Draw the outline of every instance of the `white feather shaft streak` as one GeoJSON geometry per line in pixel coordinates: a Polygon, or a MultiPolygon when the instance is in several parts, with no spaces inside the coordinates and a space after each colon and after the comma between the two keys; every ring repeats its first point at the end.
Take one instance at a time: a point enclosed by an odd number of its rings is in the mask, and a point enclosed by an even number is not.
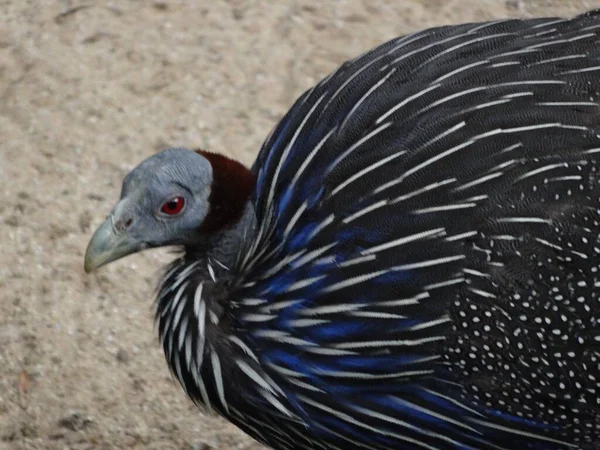
{"type": "Polygon", "coordinates": [[[284,414],[289,417],[293,417],[293,415],[271,392],[267,391],[263,391],[262,394],[265,399],[270,403],[278,410],[284,414]]]}
{"type": "Polygon", "coordinates": [[[568,60],[573,59],[577,59],[586,58],[589,56],[585,54],[577,54],[575,55],[569,55],[544,59],[536,62],[530,63],[530,66],[534,66],[538,65],[549,64],[568,60]]]}
{"type": "Polygon", "coordinates": [[[187,304],[185,300],[182,301],[183,296],[182,294],[186,287],[189,282],[185,282],[180,288],[176,295],[176,300],[173,301],[173,304],[178,306],[174,313],[173,321],[171,326],[173,330],[177,328],[180,320],[182,316],[183,310],[187,304]]]}
{"type": "Polygon", "coordinates": [[[374,307],[392,307],[416,305],[420,303],[420,301],[429,298],[430,296],[429,292],[423,292],[412,297],[394,300],[390,300],[379,302],[373,304],[374,307]]]}
{"type": "Polygon", "coordinates": [[[538,102],[537,105],[542,106],[557,106],[561,107],[568,106],[588,106],[599,107],[598,103],[589,101],[587,102],[538,102]]]}
{"type": "Polygon", "coordinates": [[[294,214],[292,218],[291,218],[284,231],[282,241],[286,241],[291,231],[299,219],[307,208],[307,204],[305,201],[298,209],[294,214]]]}
{"type": "MultiPolygon", "coordinates": [[[[304,382],[297,379],[292,378],[287,381],[292,384],[312,392],[325,393],[325,391],[324,390],[317,387],[310,383],[304,382]]],[[[341,450],[343,449],[335,448],[331,450],[341,450]]],[[[310,449],[310,446],[305,448],[310,449]]]]}
{"type": "Polygon", "coordinates": [[[437,237],[442,236],[445,232],[445,228],[441,227],[442,228],[438,228],[417,233],[407,236],[402,237],[398,239],[363,250],[360,254],[366,255],[375,253],[412,242],[423,239],[433,237],[437,237]]]}
{"type": "Polygon", "coordinates": [[[192,263],[179,273],[177,275],[177,279],[180,280],[185,280],[188,276],[202,261],[203,260],[199,260],[192,263]]]}
{"type": "Polygon", "coordinates": [[[252,358],[256,363],[260,362],[255,354],[239,337],[235,336],[229,336],[229,340],[234,343],[243,350],[245,354],[252,358]]]}
{"type": "Polygon", "coordinates": [[[228,406],[226,400],[225,401],[224,384],[220,361],[218,355],[215,350],[211,346],[211,362],[217,393],[221,403],[224,409],[228,412],[228,406]]]}
{"type": "Polygon", "coordinates": [[[306,378],[308,375],[304,373],[296,371],[286,368],[280,366],[274,363],[267,363],[267,365],[279,373],[287,377],[300,378],[306,378]]]}
{"type": "Polygon", "coordinates": [[[318,316],[322,315],[331,314],[346,313],[358,310],[365,307],[365,304],[356,303],[354,304],[351,303],[347,304],[341,304],[321,306],[312,308],[307,308],[298,312],[303,316],[318,316]]]}
{"type": "Polygon", "coordinates": [[[401,404],[414,410],[423,413],[428,416],[435,417],[443,421],[450,423],[454,425],[468,430],[477,434],[483,434],[477,431],[476,429],[462,421],[455,420],[450,417],[436,412],[430,409],[426,408],[405,400],[398,397],[394,397],[394,400],[401,404]]]}
{"type": "Polygon", "coordinates": [[[477,204],[473,202],[463,203],[444,205],[436,206],[414,210],[411,212],[414,214],[423,214],[441,212],[472,208],[477,206],[477,204]]]}
{"type": "Polygon", "coordinates": [[[370,280],[384,274],[389,272],[389,268],[384,270],[381,270],[355,277],[336,283],[325,288],[321,290],[321,293],[329,293],[362,283],[370,280]]]}
{"type": "Polygon", "coordinates": [[[296,319],[294,320],[290,320],[288,323],[289,326],[294,328],[298,328],[311,327],[321,325],[330,322],[329,320],[321,319],[296,319]]]}
{"type": "Polygon", "coordinates": [[[264,313],[269,313],[286,309],[299,303],[301,303],[304,301],[301,299],[292,299],[288,300],[285,300],[273,302],[260,308],[260,311],[264,313]]]}
{"type": "Polygon", "coordinates": [[[364,255],[366,256],[362,256],[354,258],[338,263],[339,267],[348,267],[353,265],[362,263],[370,261],[376,260],[376,255],[364,255]]]}
{"type": "Polygon", "coordinates": [[[507,57],[512,56],[526,54],[537,53],[541,52],[537,49],[534,49],[527,48],[523,49],[511,51],[495,54],[488,57],[491,60],[493,60],[507,57]]]}
{"type": "Polygon", "coordinates": [[[546,218],[532,217],[502,217],[495,220],[500,223],[537,223],[552,224],[551,220],[546,218]]]}
{"type": "Polygon", "coordinates": [[[307,347],[305,350],[309,347],[317,345],[312,342],[303,339],[290,336],[288,333],[282,331],[274,330],[262,330],[258,329],[254,334],[258,337],[274,340],[279,343],[283,343],[293,345],[300,347],[307,347]]]}
{"type": "Polygon", "coordinates": [[[417,269],[450,263],[467,258],[465,255],[456,255],[447,257],[430,260],[423,261],[396,266],[391,268],[391,270],[396,271],[402,271],[406,270],[417,269]]]}
{"type": "Polygon", "coordinates": [[[467,108],[466,108],[460,112],[465,113],[473,111],[503,104],[508,103],[512,100],[507,98],[503,98],[501,99],[492,101],[484,103],[478,104],[474,106],[467,108]]]}
{"type": "Polygon", "coordinates": [[[564,248],[556,244],[554,244],[544,239],[539,238],[535,238],[535,240],[541,244],[559,251],[564,251],[564,248]]]}
{"type": "Polygon", "coordinates": [[[265,299],[255,298],[243,298],[239,303],[244,306],[256,306],[264,304],[268,302],[269,301],[265,299]]]}
{"type": "Polygon", "coordinates": [[[555,439],[549,437],[549,436],[540,434],[530,433],[517,428],[511,427],[507,427],[491,422],[474,418],[468,418],[469,421],[475,424],[480,425],[497,430],[504,431],[516,435],[523,436],[547,442],[551,442],[569,447],[574,449],[578,448],[578,445],[555,439]]]}
{"type": "Polygon", "coordinates": [[[397,70],[397,68],[392,68],[385,76],[371,87],[358,101],[353,107],[348,114],[342,123],[340,129],[344,129],[347,123],[356,111],[369,96],[375,91],[390,78],[390,76],[394,74],[397,70]]]}
{"type": "Polygon", "coordinates": [[[392,319],[390,320],[406,319],[408,316],[397,314],[391,313],[387,313],[371,311],[357,311],[355,312],[348,313],[349,316],[366,318],[381,319],[392,319]]]}
{"type": "Polygon", "coordinates": [[[446,336],[431,336],[426,338],[414,339],[390,340],[358,341],[356,342],[346,342],[332,345],[336,348],[353,350],[352,349],[374,348],[397,347],[414,347],[445,340],[446,336]]]}
{"type": "Polygon", "coordinates": [[[329,174],[341,161],[347,157],[359,147],[366,142],[386,129],[394,123],[390,121],[385,123],[372,131],[363,137],[355,143],[347,150],[336,158],[330,165],[327,170],[329,174]]]}
{"type": "Polygon", "coordinates": [[[538,29],[563,23],[568,22],[568,19],[549,19],[549,20],[533,26],[530,28],[534,29],[538,29]]]}
{"type": "Polygon", "coordinates": [[[408,152],[404,150],[393,154],[361,170],[336,187],[330,194],[329,197],[331,197],[340,191],[353,182],[370,172],[407,153],[408,152]]]}
{"type": "Polygon", "coordinates": [[[488,67],[492,68],[496,68],[510,66],[514,65],[518,65],[522,64],[518,61],[504,61],[506,62],[501,62],[492,64],[488,67]]]}
{"type": "MultiPolygon", "coordinates": [[[[189,283],[189,280],[185,280],[185,281],[178,290],[170,305],[170,310],[172,312],[174,311],[179,304],[179,303],[182,298],[183,293],[189,283]]],[[[169,308],[165,308],[165,311],[163,311],[163,315],[167,312],[169,308]]]]}
{"type": "Polygon", "coordinates": [[[198,334],[196,358],[198,367],[202,366],[204,355],[204,348],[206,339],[205,335],[206,317],[206,305],[204,301],[200,301],[199,304],[197,316],[198,328],[198,334]]]}
{"type": "Polygon", "coordinates": [[[486,273],[476,270],[468,268],[463,268],[462,271],[466,274],[480,277],[485,278],[490,278],[491,276],[490,274],[486,273]]]}
{"type": "Polygon", "coordinates": [[[532,96],[535,94],[531,91],[525,91],[523,92],[518,92],[504,95],[504,96],[501,97],[504,99],[511,99],[515,98],[532,96]]]}
{"type": "Polygon", "coordinates": [[[236,363],[243,373],[245,374],[253,381],[258,385],[270,392],[274,395],[277,395],[277,392],[275,388],[269,384],[267,380],[262,376],[246,362],[242,360],[236,360],[236,363]]]}
{"type": "Polygon", "coordinates": [[[390,116],[414,100],[440,87],[442,83],[438,83],[410,96],[406,98],[401,102],[393,107],[377,119],[375,123],[379,124],[385,120],[390,116]]]}
{"type": "Polygon", "coordinates": [[[559,168],[564,168],[568,167],[568,163],[555,163],[557,164],[552,164],[541,167],[526,173],[520,176],[518,179],[520,181],[533,176],[552,170],[559,168]]]}
{"type": "Polygon", "coordinates": [[[600,71],[600,66],[592,66],[594,67],[589,67],[581,69],[578,69],[561,72],[560,75],[566,75],[582,73],[596,71],[600,71]]]}
{"type": "Polygon", "coordinates": [[[480,289],[472,288],[468,288],[469,291],[474,293],[475,294],[485,298],[497,298],[497,296],[496,295],[486,291],[480,289]]]}
{"type": "MultiPolygon", "coordinates": [[[[420,188],[395,198],[390,201],[392,204],[404,201],[416,196],[421,195],[433,190],[456,182],[458,180],[455,178],[448,179],[433,183],[420,188]]],[[[383,190],[388,188],[403,181],[403,177],[401,177],[382,186],[375,190],[383,190]]]]}
{"type": "Polygon", "coordinates": [[[337,356],[335,357],[341,356],[356,355],[359,353],[351,351],[326,347],[314,346],[312,347],[305,348],[306,352],[307,352],[324,356],[337,356]]]}
{"type": "Polygon", "coordinates": [[[448,396],[432,390],[425,388],[423,388],[424,391],[436,396],[442,398],[451,403],[462,409],[471,413],[476,416],[485,417],[482,413],[475,410],[467,406],[448,396]]]}
{"type": "Polygon", "coordinates": [[[462,66],[441,76],[429,84],[436,84],[446,79],[454,76],[462,72],[478,66],[484,65],[489,63],[489,60],[481,60],[473,63],[462,66]]]}
{"type": "Polygon", "coordinates": [[[314,283],[327,277],[329,275],[325,274],[327,275],[323,275],[306,279],[299,280],[292,284],[287,288],[285,292],[291,292],[297,290],[302,289],[314,283]]]}
{"type": "Polygon", "coordinates": [[[184,343],[186,337],[190,335],[188,334],[187,333],[187,328],[189,320],[189,316],[185,316],[182,321],[178,333],[178,345],[177,347],[180,352],[182,348],[184,343]]]}
{"type": "Polygon", "coordinates": [[[298,259],[302,257],[306,253],[306,249],[303,249],[291,255],[286,256],[266,271],[260,275],[258,279],[263,280],[268,278],[277,273],[286,266],[291,265],[298,259]]]}
{"type": "Polygon", "coordinates": [[[384,206],[388,204],[388,200],[381,200],[366,207],[358,211],[343,219],[342,222],[347,224],[355,220],[368,213],[384,206]]]}
{"type": "Polygon", "coordinates": [[[322,255],[327,252],[338,244],[338,242],[334,242],[327,245],[316,249],[304,255],[300,258],[295,260],[290,263],[290,266],[296,269],[305,265],[310,262],[314,261],[314,260],[322,255]]]}
{"type": "Polygon", "coordinates": [[[462,185],[453,188],[453,192],[459,192],[470,188],[502,176],[505,172],[495,172],[476,179],[462,185]]]}
{"type": "Polygon", "coordinates": [[[413,376],[420,376],[429,374],[433,372],[433,370],[419,370],[380,374],[373,374],[362,372],[336,371],[331,371],[316,369],[311,371],[317,375],[328,377],[343,378],[366,380],[384,380],[405,378],[413,376]]]}
{"type": "Polygon", "coordinates": [[[476,231],[470,231],[451,236],[446,237],[445,240],[449,242],[451,242],[468,238],[476,235],[479,233],[476,231]]]}
{"type": "Polygon", "coordinates": [[[256,322],[254,323],[266,322],[274,319],[278,316],[273,315],[263,314],[247,314],[242,316],[241,315],[241,320],[245,322],[256,322]]]}
{"type": "Polygon", "coordinates": [[[436,319],[418,324],[408,328],[408,331],[416,331],[434,327],[450,322],[451,322],[451,318],[449,316],[445,315],[436,319]]]}
{"type": "Polygon", "coordinates": [[[548,179],[548,182],[553,183],[551,182],[555,182],[574,181],[582,181],[583,177],[579,175],[569,175],[571,176],[567,176],[553,177],[548,179]]]}
{"type": "Polygon", "coordinates": [[[335,215],[334,214],[330,214],[327,218],[322,221],[310,234],[308,237],[307,241],[309,242],[323,230],[334,221],[335,217],[335,215]]]}
{"type": "Polygon", "coordinates": [[[583,28],[581,28],[577,31],[582,32],[594,30],[598,30],[600,29],[600,25],[596,24],[595,25],[591,25],[583,28]]]}

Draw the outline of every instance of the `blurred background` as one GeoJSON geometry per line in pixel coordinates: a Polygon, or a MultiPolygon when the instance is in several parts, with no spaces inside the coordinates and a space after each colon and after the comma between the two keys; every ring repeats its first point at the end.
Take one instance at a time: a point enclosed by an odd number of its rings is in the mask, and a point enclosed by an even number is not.
{"type": "Polygon", "coordinates": [[[209,0],[188,1],[0,0],[0,361],[0,450],[88,450],[113,449],[198,450],[234,449],[255,450],[263,448],[223,421],[200,413],[171,378],[154,334],[152,308],[157,271],[170,256],[164,251],[145,252],[113,264],[90,276],[82,272],[83,255],[89,237],[118,197],[122,177],[142,159],[167,146],[187,146],[222,152],[251,165],[264,137],[297,97],[345,60],[398,35],[437,25],[512,17],[572,15],[600,6],[600,0],[337,0],[333,1],[209,0]]]}

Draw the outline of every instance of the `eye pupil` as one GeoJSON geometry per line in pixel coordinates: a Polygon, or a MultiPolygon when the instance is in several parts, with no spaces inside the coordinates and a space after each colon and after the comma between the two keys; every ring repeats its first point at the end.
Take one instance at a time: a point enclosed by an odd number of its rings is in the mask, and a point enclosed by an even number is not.
{"type": "Polygon", "coordinates": [[[164,203],[161,209],[162,212],[168,215],[175,215],[179,213],[183,208],[185,202],[183,197],[174,197],[164,203]]]}

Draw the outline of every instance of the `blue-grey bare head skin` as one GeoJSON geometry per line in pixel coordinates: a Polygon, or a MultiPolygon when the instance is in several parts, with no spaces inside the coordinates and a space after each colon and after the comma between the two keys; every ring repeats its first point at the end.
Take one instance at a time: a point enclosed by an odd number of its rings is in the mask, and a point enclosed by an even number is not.
{"type": "Polygon", "coordinates": [[[213,175],[210,163],[201,155],[193,151],[182,148],[171,148],[155,154],[142,162],[126,176],[123,182],[120,199],[106,220],[95,233],[87,248],[85,260],[85,270],[89,272],[105,264],[146,248],[188,244],[197,238],[197,231],[209,211],[209,197],[213,175]],[[173,215],[167,215],[160,210],[167,201],[181,196],[184,200],[184,206],[180,213],[173,215]]]}

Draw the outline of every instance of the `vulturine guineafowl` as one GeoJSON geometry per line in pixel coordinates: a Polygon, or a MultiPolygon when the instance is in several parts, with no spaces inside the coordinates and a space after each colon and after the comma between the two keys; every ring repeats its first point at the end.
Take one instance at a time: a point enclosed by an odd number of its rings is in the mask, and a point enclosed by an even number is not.
{"type": "Polygon", "coordinates": [[[180,246],[183,254],[167,268],[155,303],[158,329],[170,369],[193,401],[223,416],[267,446],[280,450],[389,449],[533,449],[537,450],[600,449],[600,10],[571,19],[507,20],[430,29],[395,39],[345,64],[300,97],[270,135],[251,170],[219,154],[175,148],[150,156],[125,178],[119,202],[91,240],[85,258],[86,272],[147,247],[180,246]]]}

